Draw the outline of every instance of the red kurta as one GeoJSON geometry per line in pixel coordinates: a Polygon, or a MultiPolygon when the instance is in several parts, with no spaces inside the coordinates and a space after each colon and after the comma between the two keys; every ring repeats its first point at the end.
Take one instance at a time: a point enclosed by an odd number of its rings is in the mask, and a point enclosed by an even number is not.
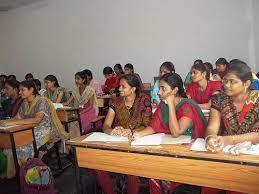
{"type": "Polygon", "coordinates": [[[219,92],[221,91],[222,83],[221,81],[208,81],[207,87],[206,88],[204,92],[202,94],[200,91],[197,83],[194,83],[194,82],[189,85],[186,92],[188,96],[189,96],[195,101],[199,104],[201,104],[208,103],[211,98],[211,97],[214,93],[218,91],[219,92]]]}

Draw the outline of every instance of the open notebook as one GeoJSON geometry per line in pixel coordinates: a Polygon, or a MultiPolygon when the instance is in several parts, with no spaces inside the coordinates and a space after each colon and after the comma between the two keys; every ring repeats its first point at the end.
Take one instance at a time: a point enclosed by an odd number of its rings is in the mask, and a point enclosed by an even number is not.
{"type": "MultiPolygon", "coordinates": [[[[139,146],[141,145],[145,146],[152,145],[171,144],[186,144],[191,142],[191,137],[189,136],[180,136],[176,138],[174,138],[170,135],[167,135],[163,133],[156,133],[158,134],[154,134],[143,137],[137,140],[132,141],[131,144],[131,145],[135,146],[139,146]]],[[[126,137],[121,137],[108,135],[104,133],[96,132],[94,133],[93,133],[82,141],[83,142],[94,142],[98,141],[105,142],[129,142],[128,138],[126,137]]]]}

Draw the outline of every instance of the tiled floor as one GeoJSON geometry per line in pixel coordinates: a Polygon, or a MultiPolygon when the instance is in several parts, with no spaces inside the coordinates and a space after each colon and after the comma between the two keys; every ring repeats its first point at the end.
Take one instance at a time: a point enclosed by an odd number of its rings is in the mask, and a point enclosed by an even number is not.
{"type": "MultiPolygon", "coordinates": [[[[75,175],[74,169],[71,165],[70,167],[66,169],[63,173],[58,176],[55,177],[55,182],[56,188],[59,194],[76,194],[76,190],[75,175]]],[[[92,171],[91,170],[81,169],[80,171],[80,175],[83,187],[84,194],[101,194],[101,192],[97,184],[94,176],[92,171]]],[[[9,180],[1,180],[0,178],[0,194],[19,194],[19,188],[16,180],[15,179],[9,180]]],[[[142,179],[142,184],[140,193],[143,194],[147,194],[149,193],[147,187],[147,181],[146,179],[142,179]]],[[[49,158],[47,158],[45,163],[52,167],[56,167],[57,167],[56,163],[55,162],[55,166],[54,165],[53,159],[49,158]]],[[[62,162],[63,164],[69,162],[65,159],[63,159],[62,162]]],[[[54,175],[57,171],[54,170],[54,175]]]]}
{"type": "MultiPolygon", "coordinates": [[[[66,169],[63,173],[58,176],[55,177],[55,182],[56,188],[59,194],[76,194],[76,190],[75,175],[74,169],[71,165],[70,167],[66,169]]],[[[83,188],[84,194],[100,194],[102,193],[99,188],[97,184],[94,176],[92,171],[90,170],[82,169],[81,171],[80,169],[81,185],[83,188]]],[[[19,194],[19,188],[17,183],[16,180],[1,180],[0,178],[0,194],[19,194]]],[[[199,187],[190,187],[186,186],[182,189],[181,189],[173,193],[180,194],[200,194],[199,187]]],[[[141,182],[139,194],[149,194],[148,185],[148,179],[141,178],[141,182]]],[[[57,168],[57,163],[51,158],[46,157],[48,158],[45,158],[45,163],[49,165],[49,166],[53,168],[57,168]]],[[[68,162],[68,160],[64,159],[62,159],[62,163],[64,164],[68,162]]],[[[126,192],[119,191],[121,192],[117,194],[126,194],[126,192]]],[[[53,172],[54,174],[58,171],[54,170],[53,172]]],[[[113,173],[112,177],[116,176],[113,173]]],[[[119,185],[118,188],[123,186],[119,185]]]]}

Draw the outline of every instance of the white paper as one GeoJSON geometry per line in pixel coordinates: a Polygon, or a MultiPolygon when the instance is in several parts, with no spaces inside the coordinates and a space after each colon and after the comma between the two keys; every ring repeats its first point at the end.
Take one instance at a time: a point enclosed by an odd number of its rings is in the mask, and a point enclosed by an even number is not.
{"type": "Polygon", "coordinates": [[[205,115],[206,114],[210,113],[210,110],[206,109],[202,109],[202,111],[205,115]]]}
{"type": "Polygon", "coordinates": [[[4,130],[7,129],[13,128],[18,126],[20,125],[12,125],[8,126],[0,126],[0,129],[4,130]]]}
{"type": "Polygon", "coordinates": [[[131,145],[135,146],[140,145],[147,145],[145,146],[152,145],[161,145],[163,135],[164,136],[166,135],[163,133],[158,133],[156,134],[148,135],[140,138],[131,142],[131,145]]]}
{"type": "Polygon", "coordinates": [[[53,103],[55,109],[69,109],[72,107],[66,106],[65,106],[61,103],[53,103]]]}
{"type": "Polygon", "coordinates": [[[100,96],[96,97],[98,98],[104,98],[102,99],[109,98],[107,99],[111,98],[111,95],[107,95],[109,94],[100,96]]]}
{"type": "Polygon", "coordinates": [[[63,108],[63,104],[61,103],[53,103],[53,104],[55,108],[55,109],[62,108],[63,108]]]}
{"type": "Polygon", "coordinates": [[[99,132],[95,132],[93,133],[83,140],[82,142],[95,142],[99,141],[104,142],[129,142],[128,137],[114,136],[99,132]]]}
{"type": "Polygon", "coordinates": [[[178,137],[171,137],[173,136],[166,134],[168,135],[164,135],[162,138],[162,140],[161,144],[168,145],[166,144],[172,145],[187,144],[191,143],[191,136],[183,135],[182,135],[178,137]]]}
{"type": "Polygon", "coordinates": [[[192,151],[207,151],[206,147],[205,146],[205,140],[202,138],[197,138],[193,144],[192,145],[190,149],[192,151]]]}
{"type": "Polygon", "coordinates": [[[252,143],[248,141],[244,141],[246,142],[239,143],[235,145],[227,145],[223,150],[224,153],[236,155],[243,154],[255,155],[259,155],[259,144],[252,144],[252,143]]]}

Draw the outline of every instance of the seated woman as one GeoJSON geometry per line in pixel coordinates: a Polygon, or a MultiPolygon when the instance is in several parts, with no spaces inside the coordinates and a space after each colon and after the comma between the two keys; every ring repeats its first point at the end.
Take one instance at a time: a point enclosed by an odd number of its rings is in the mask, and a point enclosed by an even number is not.
{"type": "MultiPolygon", "coordinates": [[[[188,72],[188,73],[185,78],[184,83],[185,88],[189,88],[188,87],[192,82],[192,77],[191,72],[188,72]]],[[[202,63],[204,62],[200,59],[198,59],[194,61],[193,64],[193,65],[201,63],[202,63]]]]}
{"type": "Polygon", "coordinates": [[[93,78],[92,72],[88,69],[85,69],[84,72],[87,76],[87,83],[89,86],[93,88],[97,96],[102,96],[103,94],[103,92],[100,84],[98,80],[93,78]]]}
{"type": "MultiPolygon", "coordinates": [[[[212,103],[209,122],[208,126],[206,130],[206,145],[207,149],[213,152],[221,152],[226,145],[234,145],[238,143],[246,141],[250,141],[253,143],[259,143],[259,91],[255,91],[251,90],[252,78],[252,74],[251,70],[248,65],[241,61],[238,61],[231,64],[226,75],[223,80],[223,84],[225,91],[222,95],[217,95],[212,98],[212,103]]],[[[209,194],[220,193],[220,191],[215,189],[203,188],[203,194],[207,193],[209,194]]],[[[233,192],[227,191],[227,193],[236,193],[238,192],[233,192]]]]}
{"type": "MultiPolygon", "coordinates": [[[[152,107],[155,108],[159,105],[160,101],[159,94],[158,96],[159,88],[159,81],[158,79],[155,83],[153,88],[151,92],[151,97],[152,107]]],[[[173,63],[169,61],[165,62],[160,66],[160,73],[159,71],[160,76],[162,76],[167,73],[175,73],[175,69],[173,63]]]]}
{"type": "Polygon", "coordinates": [[[60,86],[57,79],[54,75],[47,75],[44,79],[44,80],[46,91],[44,94],[44,96],[48,98],[54,103],[63,103],[67,101],[68,99],[68,94],[65,88],[61,87],[60,86]]]}
{"type": "Polygon", "coordinates": [[[229,65],[228,61],[224,58],[220,58],[216,61],[215,65],[216,63],[216,69],[212,72],[213,76],[213,79],[216,80],[222,80],[225,75],[226,75],[229,65]]]}
{"type": "Polygon", "coordinates": [[[41,86],[41,81],[38,79],[34,79],[32,80],[35,85],[38,92],[41,96],[44,96],[46,91],[46,89],[42,89],[41,86]]]}
{"type": "Polygon", "coordinates": [[[187,91],[187,96],[197,102],[201,108],[202,109],[210,109],[211,103],[211,97],[221,91],[222,83],[221,81],[209,81],[210,77],[210,72],[208,68],[202,63],[198,63],[200,64],[194,64],[191,69],[192,75],[192,83],[188,86],[187,91]]]}
{"type": "Polygon", "coordinates": [[[20,83],[16,80],[7,80],[4,85],[5,94],[9,98],[5,100],[1,103],[4,111],[4,117],[13,117],[17,114],[18,110],[20,107],[23,101],[23,100],[19,94],[19,85],[20,83]]]}
{"type": "Polygon", "coordinates": [[[34,77],[32,73],[27,73],[25,76],[25,80],[28,81],[30,81],[34,79],[34,77]]]}
{"type": "Polygon", "coordinates": [[[132,64],[129,63],[125,65],[124,68],[125,74],[134,74],[138,79],[140,84],[141,90],[142,92],[144,90],[144,86],[140,76],[139,75],[139,74],[134,72],[134,68],[132,64]]]}
{"type": "Polygon", "coordinates": [[[118,93],[119,83],[120,77],[116,75],[111,67],[108,66],[103,69],[103,75],[104,75],[106,79],[105,84],[104,84],[102,89],[105,95],[106,94],[114,94],[118,93]]]}
{"type": "Polygon", "coordinates": [[[124,73],[124,72],[122,68],[121,64],[115,64],[114,66],[114,70],[115,74],[119,76],[120,77],[125,74],[124,73]]]}
{"type": "MultiPolygon", "coordinates": [[[[152,115],[151,110],[150,98],[145,94],[141,92],[139,82],[137,78],[133,75],[122,75],[120,82],[120,97],[118,97],[111,102],[103,127],[103,131],[108,134],[120,136],[127,136],[131,135],[131,130],[139,131],[147,127],[150,121],[152,115]]],[[[116,193],[116,192],[108,172],[102,171],[96,171],[97,179],[102,189],[105,194],[112,194],[116,193]]],[[[139,178],[135,176],[128,175],[127,193],[134,194],[138,193],[139,178]]]]}
{"type": "MultiPolygon", "coordinates": [[[[133,133],[133,139],[137,139],[143,136],[149,135],[157,132],[170,134],[174,137],[177,137],[181,135],[191,135],[193,139],[200,138],[204,137],[207,121],[197,103],[190,99],[186,98],[183,86],[183,82],[181,78],[178,74],[174,73],[167,73],[160,78],[160,82],[159,95],[162,101],[153,116],[153,118],[148,127],[141,131],[137,131],[133,133]]],[[[150,183],[150,194],[158,194],[162,193],[158,181],[151,178],[150,183]]],[[[173,182],[168,184],[169,183],[162,182],[169,194],[173,189],[180,184],[173,182]]]]}
{"type": "MultiPolygon", "coordinates": [[[[68,134],[65,131],[57,116],[55,109],[50,100],[44,97],[40,97],[33,81],[24,81],[20,83],[20,95],[24,100],[20,107],[18,112],[15,117],[7,120],[0,121],[0,125],[4,126],[15,125],[19,125],[32,124],[36,126],[34,129],[37,147],[39,148],[49,143],[54,142],[60,139],[64,139],[68,138],[68,134]]],[[[29,144],[22,146],[16,150],[18,159],[22,162],[26,161],[28,158],[32,158],[34,153],[32,144],[29,144]]],[[[9,179],[15,175],[12,156],[12,151],[8,149],[4,150],[4,152],[7,157],[7,171],[6,175],[9,179]]]]}
{"type": "Polygon", "coordinates": [[[73,89],[72,94],[69,98],[68,101],[64,103],[65,106],[70,105],[68,104],[73,103],[73,107],[80,108],[80,118],[82,123],[82,127],[85,132],[86,132],[92,128],[91,122],[98,114],[97,100],[95,92],[88,84],[87,86],[87,74],[83,71],[75,73],[75,80],[76,86],[74,90],[73,89]]]}

